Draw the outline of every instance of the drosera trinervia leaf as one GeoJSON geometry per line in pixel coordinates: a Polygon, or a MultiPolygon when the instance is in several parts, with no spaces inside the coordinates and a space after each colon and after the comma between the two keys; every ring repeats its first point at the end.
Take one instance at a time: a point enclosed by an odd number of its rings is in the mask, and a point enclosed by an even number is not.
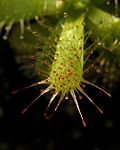
{"type": "Polygon", "coordinates": [[[54,15],[58,13],[61,11],[63,4],[61,0],[61,2],[57,0],[30,0],[32,1],[26,0],[14,0],[8,1],[0,0],[0,11],[1,9],[0,18],[0,29],[1,29],[5,26],[6,33],[5,34],[2,38],[6,40],[8,37],[8,35],[12,28],[13,24],[19,22],[21,27],[21,34],[20,38],[23,39],[24,29],[24,27],[25,21],[29,22],[30,20],[35,19],[39,22],[39,17],[46,15],[54,15]]]}
{"type": "Polygon", "coordinates": [[[99,39],[99,44],[104,48],[109,49],[113,49],[120,45],[120,35],[118,34],[120,30],[119,26],[120,22],[120,18],[116,17],[116,16],[109,13],[95,6],[91,5],[89,8],[88,14],[86,16],[86,27],[88,31],[92,31],[91,39],[94,43],[95,39],[99,39]]]}
{"type": "Polygon", "coordinates": [[[8,36],[14,24],[19,22],[20,24],[21,30],[21,34],[20,38],[23,39],[24,37],[24,26],[27,22],[29,24],[30,21],[34,19],[39,23],[40,23],[39,17],[40,18],[41,18],[45,16],[57,16],[62,12],[66,11],[71,5],[75,5],[72,7],[76,7],[82,9],[86,7],[86,6],[89,2],[89,0],[85,0],[79,1],[80,0],[75,0],[75,2],[74,4],[72,0],[67,1],[69,0],[32,0],[31,1],[27,0],[12,0],[10,1],[0,0],[0,12],[1,10],[0,17],[0,29],[1,31],[4,26],[5,28],[5,34],[3,37],[4,41],[8,39],[8,36]]]}
{"type": "MultiPolygon", "coordinates": [[[[86,93],[82,87],[83,84],[88,84],[93,86],[97,88],[102,91],[109,96],[110,96],[110,94],[104,91],[104,90],[97,86],[87,81],[83,78],[83,74],[84,72],[83,70],[84,64],[84,22],[85,15],[83,12],[81,15],[74,18],[74,16],[70,15],[69,14],[65,15],[65,22],[61,24],[61,29],[60,35],[57,40],[56,42],[55,49],[55,54],[51,57],[53,57],[53,61],[50,68],[51,68],[47,78],[44,80],[34,83],[31,85],[22,89],[21,90],[23,90],[32,87],[44,84],[48,86],[48,87],[41,92],[36,99],[25,108],[22,112],[23,113],[27,111],[30,106],[34,103],[44,94],[50,91],[52,91],[52,95],[48,105],[45,112],[45,117],[49,119],[54,113],[57,109],[60,104],[68,94],[72,97],[74,101],[83,123],[83,124],[85,128],[86,124],[84,120],[78,102],[77,97],[76,95],[81,93],[82,94],[97,108],[99,112],[103,113],[103,112],[93,101],[86,93]],[[59,97],[58,103],[56,105],[53,112],[49,114],[48,111],[51,105],[57,96],[58,97],[59,97]]],[[[18,92],[19,90],[12,92],[14,93],[18,92]]],[[[51,33],[54,35],[56,34],[51,33]]]]}

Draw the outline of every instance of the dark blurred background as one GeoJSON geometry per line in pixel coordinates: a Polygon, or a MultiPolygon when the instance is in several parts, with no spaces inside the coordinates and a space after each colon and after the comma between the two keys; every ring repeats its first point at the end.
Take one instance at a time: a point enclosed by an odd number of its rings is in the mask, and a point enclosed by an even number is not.
{"type": "Polygon", "coordinates": [[[22,115],[21,111],[39,94],[39,88],[34,88],[23,91],[16,94],[11,94],[12,91],[28,85],[29,81],[22,73],[18,68],[18,66],[15,62],[13,50],[9,48],[9,43],[1,38],[0,41],[0,150],[60,150],[64,149],[97,150],[120,150],[120,116],[120,81],[116,87],[111,91],[112,97],[111,99],[96,89],[89,86],[86,87],[86,91],[97,104],[103,109],[104,113],[100,114],[85,98],[82,99],[80,104],[83,115],[87,125],[86,129],[83,127],[81,119],[78,113],[72,100],[67,100],[63,102],[53,117],[49,121],[43,115],[49,100],[49,96],[43,96],[27,111],[22,115]]]}

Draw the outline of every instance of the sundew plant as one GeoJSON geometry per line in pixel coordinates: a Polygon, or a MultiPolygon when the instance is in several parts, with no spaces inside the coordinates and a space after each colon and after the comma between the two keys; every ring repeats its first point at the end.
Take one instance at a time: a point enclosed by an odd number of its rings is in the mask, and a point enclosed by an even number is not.
{"type": "Polygon", "coordinates": [[[100,113],[104,111],[87,94],[84,88],[86,84],[94,87],[101,91],[106,95],[111,96],[105,89],[112,89],[112,87],[116,85],[120,75],[119,69],[120,65],[119,54],[120,56],[120,22],[119,13],[120,9],[118,0],[98,0],[100,1],[92,0],[45,0],[12,0],[10,1],[0,0],[0,27],[1,35],[4,40],[7,40],[10,46],[14,51],[16,58],[16,63],[20,65],[23,72],[27,77],[32,79],[33,77],[38,78],[36,82],[20,89],[14,90],[13,94],[29,88],[38,86],[41,90],[37,98],[32,101],[22,112],[23,113],[27,111],[29,107],[39,99],[44,94],[50,93],[50,99],[45,112],[45,117],[49,119],[54,113],[63,100],[68,100],[72,98],[81,117],[83,125],[86,126],[80,107],[80,98],[88,100],[97,108],[100,113]],[[97,77],[95,73],[96,72],[102,76],[101,82],[102,87],[101,87],[92,81],[97,81],[97,77]],[[51,114],[49,110],[55,101],[55,105],[51,114]]]}

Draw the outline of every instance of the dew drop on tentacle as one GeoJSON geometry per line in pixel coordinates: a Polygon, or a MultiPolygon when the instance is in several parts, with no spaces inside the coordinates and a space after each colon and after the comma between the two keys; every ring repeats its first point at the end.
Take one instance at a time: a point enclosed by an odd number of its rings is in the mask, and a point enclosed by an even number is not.
{"type": "Polygon", "coordinates": [[[43,25],[43,20],[44,20],[43,18],[40,22],[39,16],[35,16],[35,18],[36,22],[40,25],[43,25]]]}
{"type": "Polygon", "coordinates": [[[14,21],[13,20],[9,22],[5,27],[5,35],[3,35],[3,39],[6,40],[8,39],[9,32],[11,31],[14,21]]]}
{"type": "Polygon", "coordinates": [[[31,25],[29,20],[25,21],[27,22],[26,28],[28,31],[32,31],[31,25]]]}
{"type": "Polygon", "coordinates": [[[118,17],[119,8],[118,7],[118,0],[114,0],[115,2],[114,1],[115,5],[115,16],[118,17]]]}
{"type": "Polygon", "coordinates": [[[20,19],[20,39],[24,39],[24,19],[20,19]]]}

